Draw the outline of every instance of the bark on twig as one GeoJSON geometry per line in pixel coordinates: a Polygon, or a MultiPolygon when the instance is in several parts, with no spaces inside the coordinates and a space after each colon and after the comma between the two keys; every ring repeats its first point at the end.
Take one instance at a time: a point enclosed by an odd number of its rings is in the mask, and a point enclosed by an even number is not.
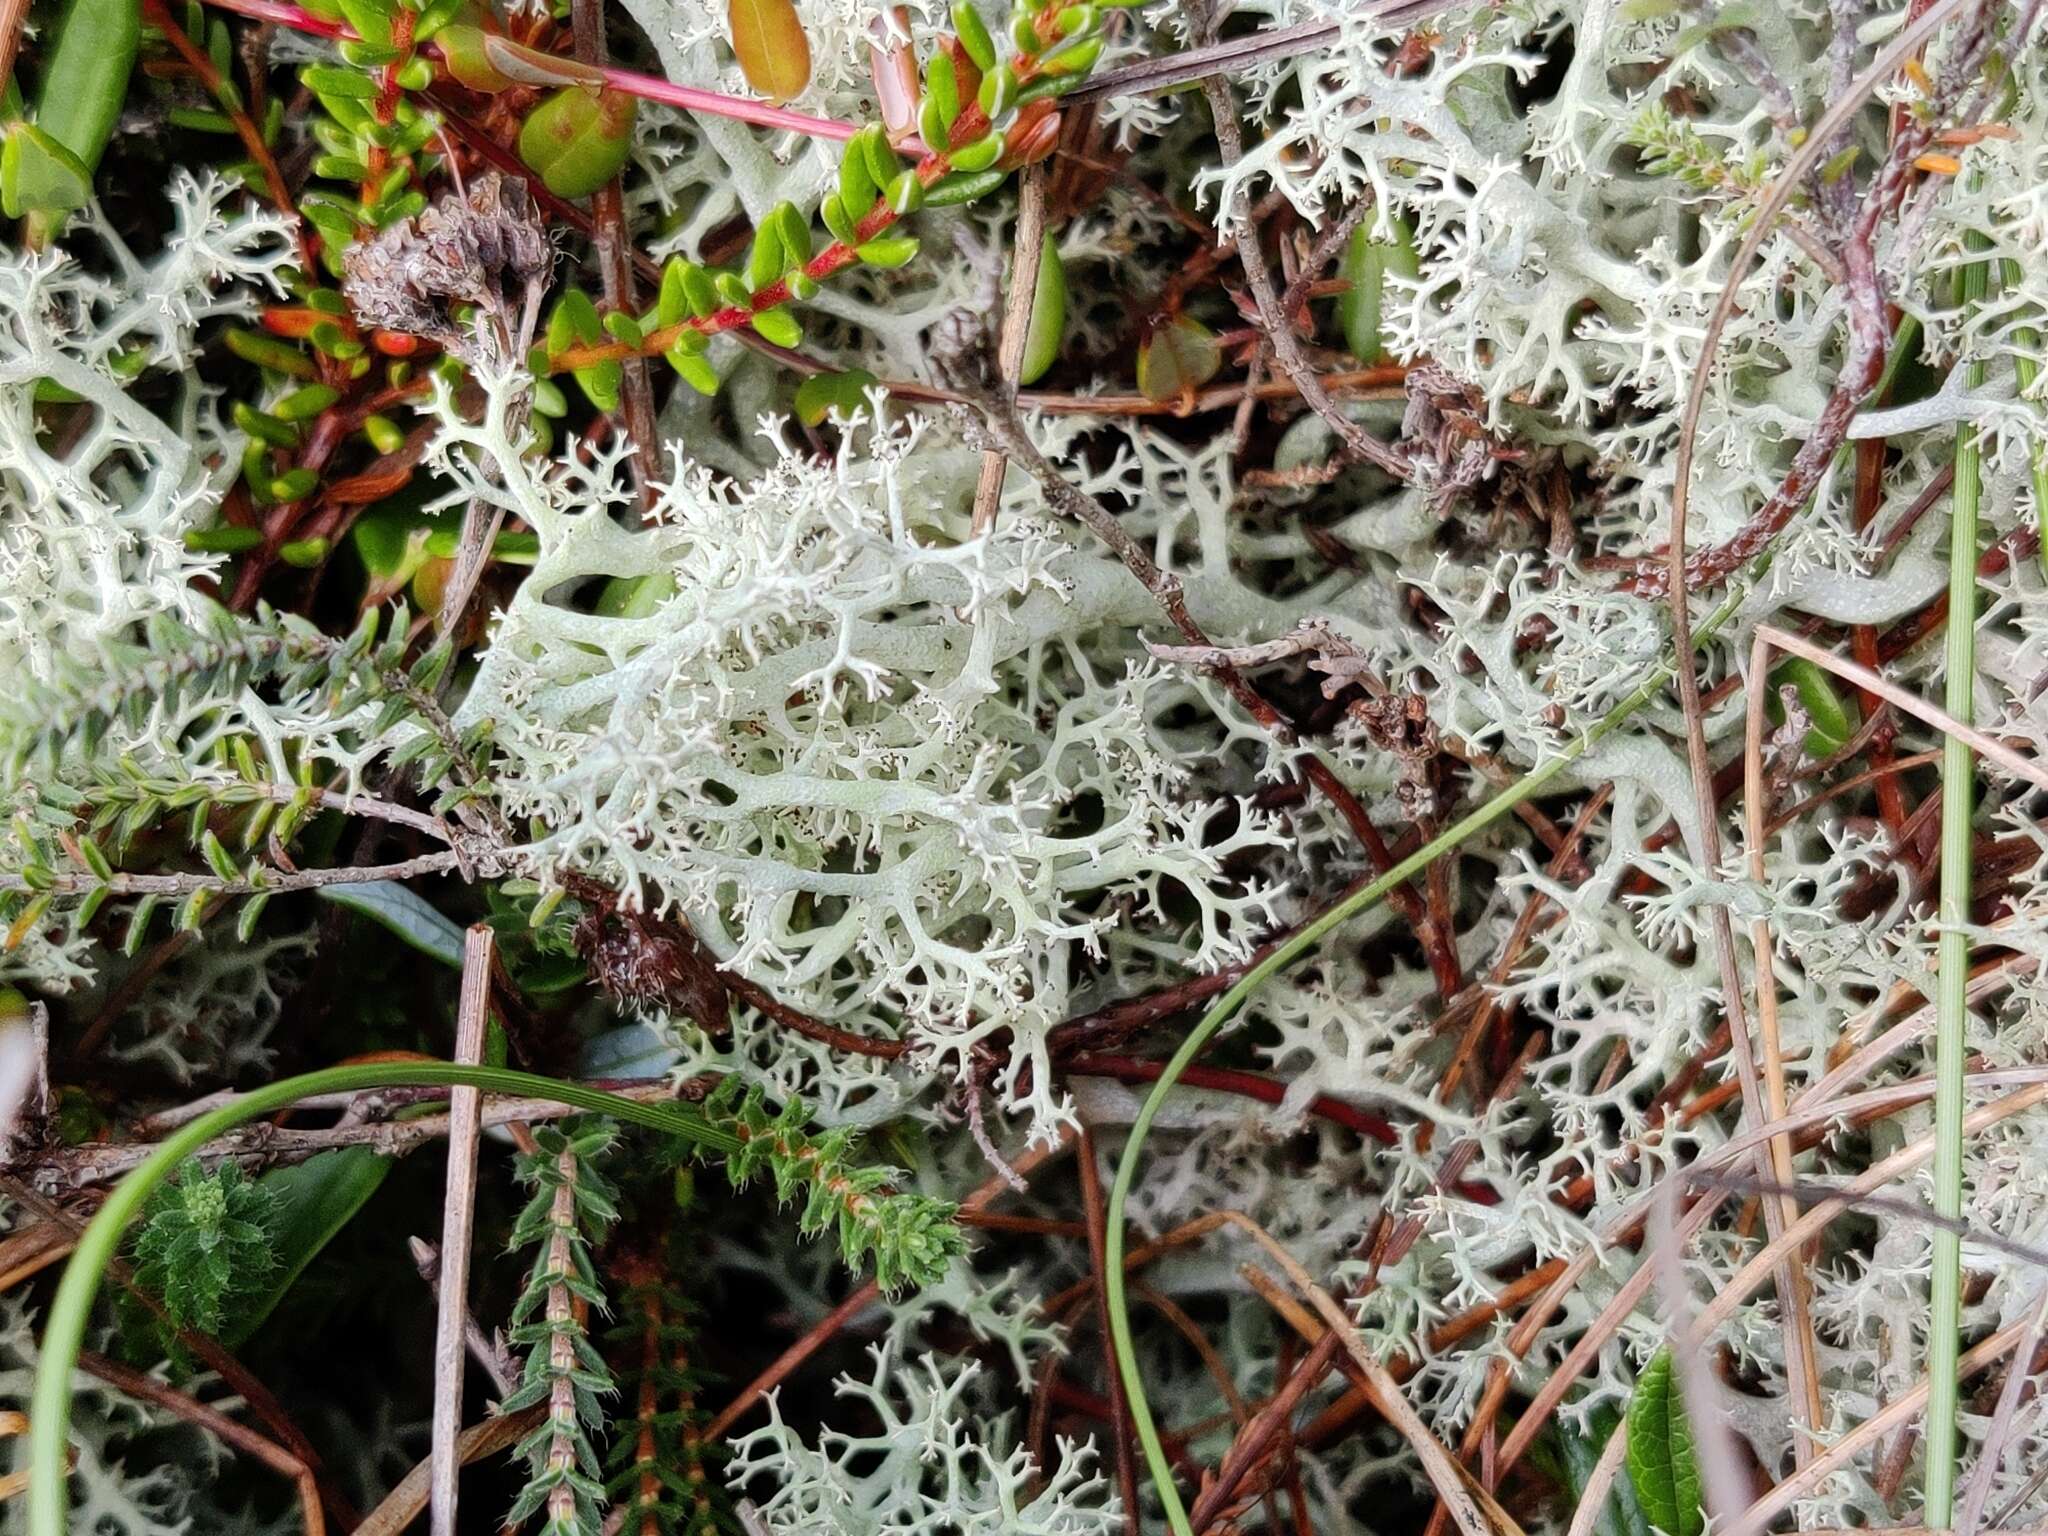
{"type": "MultiPolygon", "coordinates": [[[[1003,313],[997,354],[1000,388],[1013,392],[1020,376],[1032,318],[1046,223],[1045,167],[1042,162],[1027,169],[1021,177],[1009,288],[1003,313]]],[[[1008,461],[999,449],[984,449],[972,510],[971,532],[978,537],[993,528],[1008,461]]]]}
{"type": "MultiPolygon", "coordinates": [[[[1278,368],[1293,384],[1304,402],[1337,434],[1348,458],[1372,463],[1389,475],[1405,482],[1412,474],[1406,457],[1372,437],[1338,407],[1323,387],[1296,334],[1288,312],[1284,311],[1264,255],[1259,228],[1248,217],[1248,193],[1240,182],[1233,192],[1220,221],[1233,238],[1246,281],[1259,311],[1261,327],[1278,368]]],[[[1235,167],[1242,158],[1242,135],[1229,85],[1212,76],[1202,82],[1225,167],[1235,167]]]]}
{"type": "MultiPolygon", "coordinates": [[[[463,1392],[467,1284],[480,1140],[482,1099],[477,1088],[458,1086],[450,1090],[448,1160],[440,1250],[431,1446],[430,1529],[434,1536],[455,1536],[459,1464],[457,1444],[463,1392]]],[[[463,1065],[480,1065],[483,1059],[488,1022],[493,930],[480,922],[466,931],[454,1060],[463,1065]]]]}
{"type": "MultiPolygon", "coordinates": [[[[621,359],[618,419],[631,446],[633,474],[643,511],[652,507],[661,470],[656,411],[647,358],[635,354],[621,359]]],[[[591,198],[594,251],[601,278],[607,311],[636,313],[634,245],[625,219],[621,178],[616,177],[591,198]]],[[[602,69],[610,65],[603,0],[573,0],[572,19],[575,58],[602,69]]]]}

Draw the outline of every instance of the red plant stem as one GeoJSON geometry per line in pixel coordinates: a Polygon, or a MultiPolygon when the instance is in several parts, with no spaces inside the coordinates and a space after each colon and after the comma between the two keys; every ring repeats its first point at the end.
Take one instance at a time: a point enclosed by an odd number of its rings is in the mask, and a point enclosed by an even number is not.
{"type": "MultiPolygon", "coordinates": [[[[1185,1069],[1179,1080],[1191,1088],[1232,1093],[1274,1106],[1283,1102],[1287,1084],[1251,1072],[1196,1064],[1185,1069]]],[[[1073,1057],[1063,1067],[1069,1075],[1107,1077],[1127,1082],[1156,1080],[1163,1072],[1163,1062],[1119,1055],[1086,1054],[1073,1057]]],[[[1327,1095],[1315,1096],[1307,1110],[1387,1146],[1398,1142],[1397,1129],[1383,1117],[1327,1095]]]]}
{"type": "Polygon", "coordinates": [[[172,18],[162,0],[145,0],[143,11],[146,21],[156,27],[225,111],[244,147],[263,177],[266,193],[274,207],[291,216],[296,210],[276,162],[247,112],[228,106],[221,75],[205,51],[193,43],[172,18]]]}
{"type": "MultiPolygon", "coordinates": [[[[849,140],[857,130],[855,125],[785,109],[764,101],[678,85],[656,77],[607,65],[602,69],[607,85],[623,93],[693,112],[726,117],[765,127],[779,128],[837,141],[849,140]]],[[[284,0],[206,0],[215,7],[313,34],[347,41],[357,35],[345,25],[318,16],[284,0]]]]}
{"type": "MultiPolygon", "coordinates": [[[[746,306],[730,305],[704,317],[690,317],[647,334],[637,348],[618,342],[569,347],[547,358],[547,373],[569,371],[634,355],[658,355],[667,351],[685,332],[694,331],[706,337],[748,326],[755,316],[789,302],[793,296],[786,277],[755,291],[746,306]]],[[[853,243],[836,240],[803,267],[804,276],[819,284],[859,261],[858,248],[877,238],[899,220],[902,215],[881,198],[855,226],[853,243]]],[[[953,142],[973,142],[987,129],[987,121],[977,104],[962,112],[952,131],[953,142]]],[[[928,188],[950,172],[950,162],[944,152],[925,155],[913,170],[920,184],[928,188]]]]}

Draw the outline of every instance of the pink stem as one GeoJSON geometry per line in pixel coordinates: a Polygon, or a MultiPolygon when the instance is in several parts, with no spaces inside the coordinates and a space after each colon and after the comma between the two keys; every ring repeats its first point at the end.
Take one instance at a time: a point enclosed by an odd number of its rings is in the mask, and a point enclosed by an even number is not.
{"type": "MultiPolygon", "coordinates": [[[[851,139],[857,127],[834,120],[791,111],[767,102],[673,84],[663,79],[611,66],[603,70],[608,85],[623,93],[688,110],[839,141],[851,139]]],[[[356,37],[345,25],[318,16],[284,0],[206,0],[213,6],[308,33],[345,40],[356,37]]]]}

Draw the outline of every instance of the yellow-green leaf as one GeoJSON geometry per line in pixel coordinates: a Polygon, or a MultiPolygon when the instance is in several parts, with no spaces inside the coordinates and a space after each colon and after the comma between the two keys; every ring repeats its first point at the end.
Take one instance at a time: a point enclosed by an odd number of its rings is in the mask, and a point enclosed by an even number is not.
{"type": "MultiPolygon", "coordinates": [[[[574,346],[603,344],[608,334],[593,302],[582,290],[572,287],[564,290],[551,314],[547,335],[547,349],[550,354],[558,354],[574,346]]],[[[618,406],[622,369],[616,360],[606,360],[573,370],[573,376],[592,404],[602,411],[615,410],[618,406]]]]}
{"type": "Polygon", "coordinates": [[[33,124],[17,122],[8,126],[0,143],[0,208],[10,219],[35,214],[50,220],[84,207],[91,198],[91,172],[74,152],[33,124]]]}
{"type": "Polygon", "coordinates": [[[588,196],[615,179],[630,154],[638,99],[612,90],[576,85],[562,88],[533,110],[523,124],[518,143],[520,158],[540,176],[545,186],[557,196],[572,199],[588,196]]]}
{"type": "Polygon", "coordinates": [[[1418,259],[1411,229],[1403,219],[1389,214],[1393,238],[1385,240],[1375,238],[1369,221],[1352,232],[1339,273],[1351,285],[1338,301],[1338,316],[1347,347],[1363,364],[1379,363],[1387,358],[1382,323],[1385,277],[1389,272],[1412,278],[1418,273],[1418,259]]]}
{"type": "Polygon", "coordinates": [[[807,378],[798,386],[795,397],[796,414],[806,425],[819,426],[833,410],[846,417],[869,409],[867,392],[876,382],[874,375],[863,370],[820,373],[807,378]]]}
{"type": "Polygon", "coordinates": [[[1767,714],[1774,725],[1783,726],[1786,714],[1778,690],[1791,684],[1812,725],[1805,740],[1805,752],[1817,759],[1826,759],[1846,745],[1854,736],[1861,723],[1858,708],[1841,698],[1826,670],[1803,658],[1790,658],[1770,674],[1770,695],[1766,702],[1767,714]]]}
{"type": "Polygon", "coordinates": [[[488,34],[474,25],[458,24],[445,27],[437,34],[436,43],[450,75],[467,88],[486,94],[494,94],[509,87],[515,81],[496,66],[486,43],[488,34]]]}
{"type": "Polygon", "coordinates": [[[799,94],[809,82],[812,64],[809,43],[792,0],[729,0],[729,42],[747,82],[765,98],[780,102],[799,94]]]}
{"type": "Polygon", "coordinates": [[[1168,402],[1200,388],[1218,373],[1222,360],[1221,348],[1212,331],[1196,319],[1183,315],[1158,328],[1141,346],[1137,363],[1137,381],[1140,392],[1153,401],[1168,402]]]}
{"type": "Polygon", "coordinates": [[[1067,304],[1067,287],[1062,263],[1053,236],[1049,232],[1044,236],[1019,379],[1020,383],[1029,385],[1042,377],[1058,356],[1063,339],[1067,304]]]}

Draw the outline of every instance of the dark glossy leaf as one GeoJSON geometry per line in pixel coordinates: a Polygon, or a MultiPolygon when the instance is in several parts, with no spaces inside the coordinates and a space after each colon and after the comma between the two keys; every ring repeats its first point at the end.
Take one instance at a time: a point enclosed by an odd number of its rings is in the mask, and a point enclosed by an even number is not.
{"type": "Polygon", "coordinates": [[[310,1264],[374,1194],[389,1173],[393,1162],[363,1147],[347,1147],[321,1153],[303,1163],[271,1170],[256,1182],[275,1202],[275,1219],[271,1228],[277,1267],[261,1292],[237,1310],[220,1338],[232,1350],[251,1338],[310,1264]]]}
{"type": "MultiPolygon", "coordinates": [[[[1557,1472],[1575,1510],[1581,1500],[1602,1452],[1623,1421],[1621,1413],[1611,1405],[1604,1405],[1589,1412],[1583,1430],[1566,1415],[1559,1414],[1554,1437],[1561,1454],[1557,1472]]],[[[1615,1480],[1593,1528],[1595,1536],[1653,1536],[1636,1498],[1630,1477],[1625,1471],[1615,1480]]]]}
{"type": "Polygon", "coordinates": [[[460,969],[463,955],[463,930],[407,886],[389,880],[320,886],[319,896],[384,926],[412,947],[453,968],[460,969]]]}

